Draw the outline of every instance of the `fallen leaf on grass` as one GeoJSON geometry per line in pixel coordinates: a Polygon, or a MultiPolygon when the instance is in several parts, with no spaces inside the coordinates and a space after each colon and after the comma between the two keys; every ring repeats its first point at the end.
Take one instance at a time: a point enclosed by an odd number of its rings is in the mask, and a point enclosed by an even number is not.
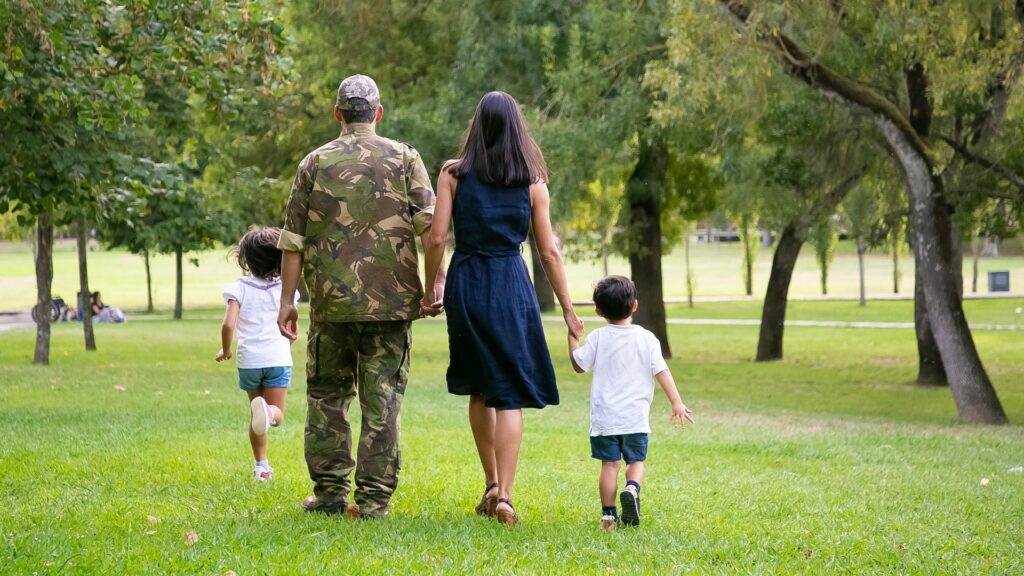
{"type": "Polygon", "coordinates": [[[155,524],[159,523],[160,519],[157,517],[150,515],[148,516],[147,517],[147,521],[151,524],[155,524]]]}
{"type": "Polygon", "coordinates": [[[990,481],[990,479],[988,478],[983,478],[980,480],[980,484],[981,486],[985,486],[989,485],[990,481]]]}
{"type": "Polygon", "coordinates": [[[236,572],[232,571],[233,570],[229,570],[223,574],[225,575],[223,576],[237,576],[236,572]]]}
{"type": "Polygon", "coordinates": [[[904,543],[900,543],[895,547],[900,550],[905,550],[907,549],[907,545],[904,543]]]}
{"type": "Polygon", "coordinates": [[[126,388],[122,385],[118,384],[113,386],[113,389],[120,392],[125,392],[126,388]]]}
{"type": "Polygon", "coordinates": [[[189,529],[185,536],[185,542],[186,546],[191,546],[198,542],[199,538],[198,534],[196,533],[194,529],[189,529]]]}

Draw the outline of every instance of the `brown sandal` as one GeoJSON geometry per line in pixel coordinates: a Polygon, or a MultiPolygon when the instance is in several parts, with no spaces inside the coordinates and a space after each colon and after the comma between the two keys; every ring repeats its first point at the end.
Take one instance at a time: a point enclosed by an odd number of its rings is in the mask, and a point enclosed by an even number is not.
{"type": "Polygon", "coordinates": [[[495,513],[498,523],[506,525],[511,528],[517,525],[519,518],[510,499],[500,498],[496,500],[498,504],[502,503],[507,504],[510,510],[495,510],[495,513]]]}
{"type": "Polygon", "coordinates": [[[495,496],[488,497],[487,494],[493,489],[497,488],[499,484],[495,482],[487,485],[479,503],[477,505],[475,509],[476,514],[480,516],[492,517],[494,516],[498,498],[495,496]]]}

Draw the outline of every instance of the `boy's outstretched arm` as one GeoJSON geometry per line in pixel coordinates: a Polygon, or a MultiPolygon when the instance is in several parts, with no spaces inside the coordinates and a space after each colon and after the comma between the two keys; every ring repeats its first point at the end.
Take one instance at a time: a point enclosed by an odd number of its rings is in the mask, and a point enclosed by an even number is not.
{"type": "Polygon", "coordinates": [[[568,336],[568,349],[569,357],[575,372],[581,374],[586,371],[578,365],[573,354],[575,350],[580,349],[579,338],[570,332],[568,336]]]}
{"type": "Polygon", "coordinates": [[[670,371],[666,369],[658,373],[655,377],[671,404],[671,413],[670,418],[672,422],[680,426],[684,426],[684,421],[694,422],[690,410],[682,401],[671,373],[670,371]]]}
{"type": "Polygon", "coordinates": [[[218,362],[228,360],[232,358],[232,345],[234,337],[233,333],[235,328],[240,309],[240,303],[236,300],[229,300],[226,306],[225,316],[222,324],[221,333],[222,347],[214,359],[218,362]]]}

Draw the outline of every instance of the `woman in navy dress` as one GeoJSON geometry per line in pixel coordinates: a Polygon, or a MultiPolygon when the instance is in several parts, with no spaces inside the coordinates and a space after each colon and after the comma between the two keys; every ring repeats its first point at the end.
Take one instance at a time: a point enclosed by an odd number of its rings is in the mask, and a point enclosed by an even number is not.
{"type": "Polygon", "coordinates": [[[538,408],[558,404],[559,397],[536,296],[520,249],[532,225],[543,266],[561,306],[569,332],[582,336],[583,325],[572,309],[560,253],[550,223],[546,165],[539,147],[530,135],[515,99],[503,92],[490,92],[481,99],[458,157],[446,163],[437,181],[437,200],[428,242],[436,247],[445,245],[450,220],[454,223],[455,251],[446,275],[439,272],[440,261],[426,260],[427,285],[436,289],[421,302],[426,311],[440,307],[435,295],[443,293],[443,307],[447,315],[450,355],[447,377],[449,393],[469,396],[469,418],[484,475],[486,488],[476,513],[496,517],[499,522],[514,526],[518,519],[510,502],[523,430],[522,408],[538,408]]]}

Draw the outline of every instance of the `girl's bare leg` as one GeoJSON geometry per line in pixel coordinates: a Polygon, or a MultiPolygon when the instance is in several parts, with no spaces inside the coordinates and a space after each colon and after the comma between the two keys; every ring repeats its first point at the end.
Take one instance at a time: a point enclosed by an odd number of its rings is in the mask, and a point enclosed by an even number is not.
{"type": "Polygon", "coordinates": [[[273,388],[263,388],[261,394],[267,403],[272,415],[272,426],[278,426],[283,422],[285,406],[286,402],[287,388],[282,388],[277,387],[273,388]]]}

